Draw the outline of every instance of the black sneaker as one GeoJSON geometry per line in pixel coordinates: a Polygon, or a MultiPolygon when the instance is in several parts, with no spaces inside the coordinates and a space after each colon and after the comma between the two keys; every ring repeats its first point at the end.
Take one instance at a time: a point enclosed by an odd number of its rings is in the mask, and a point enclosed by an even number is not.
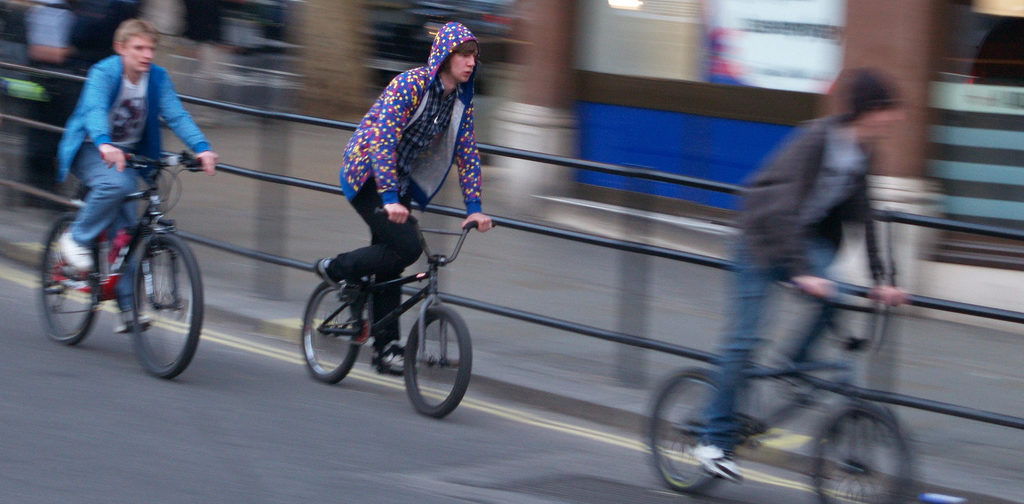
{"type": "Polygon", "coordinates": [[[328,273],[328,267],[332,259],[328,258],[320,258],[314,264],[314,271],[324,282],[331,286],[339,289],[344,286],[344,282],[339,282],[330,277],[328,273]]]}
{"type": "Polygon", "coordinates": [[[381,351],[375,351],[371,363],[380,374],[402,375],[404,371],[404,348],[396,342],[390,344],[381,351]]]}

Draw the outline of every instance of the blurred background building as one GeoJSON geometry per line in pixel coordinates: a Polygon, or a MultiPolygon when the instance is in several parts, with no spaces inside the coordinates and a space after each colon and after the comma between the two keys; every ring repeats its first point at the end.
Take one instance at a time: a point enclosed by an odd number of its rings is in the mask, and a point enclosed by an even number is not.
{"type": "MultiPolygon", "coordinates": [[[[845,68],[878,66],[896,78],[908,107],[909,122],[885,148],[881,172],[875,175],[876,194],[887,206],[917,213],[937,213],[968,222],[1024,228],[1024,158],[1019,151],[1024,142],[1024,0],[454,0],[112,0],[132,4],[168,34],[165,64],[177,73],[178,88],[184,93],[356,121],[391,75],[424,62],[434,32],[446,20],[464,21],[481,39],[483,50],[478,103],[478,139],[487,143],[652,169],[739,184],[799,122],[836,110],[830,90],[845,68]],[[197,18],[217,31],[208,38],[194,36],[197,18]]],[[[660,183],[638,184],[619,177],[502,158],[484,160],[505,189],[510,211],[554,221],[581,205],[697,218],[713,224],[728,225],[737,197],[660,183]]],[[[945,260],[1021,269],[1019,246],[952,234],[942,236],[924,253],[945,260]]],[[[24,12],[34,1],[1,0],[4,60],[25,62],[24,12]]],[[[33,106],[19,74],[5,70],[5,108],[33,106]]]]}

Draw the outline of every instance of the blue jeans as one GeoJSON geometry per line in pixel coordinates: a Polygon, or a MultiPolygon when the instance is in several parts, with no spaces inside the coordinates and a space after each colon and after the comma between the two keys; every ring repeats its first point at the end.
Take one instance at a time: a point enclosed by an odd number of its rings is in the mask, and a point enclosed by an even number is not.
{"type": "MultiPolygon", "coordinates": [[[[736,398],[743,384],[742,370],[752,360],[754,351],[761,342],[760,329],[776,282],[790,280],[791,272],[779,264],[764,266],[755,264],[747,249],[741,245],[737,249],[732,289],[730,323],[724,342],[718,352],[717,391],[705,412],[707,426],[704,435],[704,441],[726,450],[733,449],[737,441],[735,415],[736,398]]],[[[831,304],[822,303],[820,309],[792,350],[790,357],[795,361],[806,360],[812,347],[831,322],[835,309],[831,304]]],[[[824,277],[836,254],[835,248],[829,241],[822,239],[812,239],[805,244],[810,274],[824,277]]]]}
{"type": "MultiPolygon", "coordinates": [[[[139,176],[135,170],[127,169],[122,173],[113,167],[107,167],[95,145],[91,143],[84,143],[72,163],[71,171],[89,190],[85,198],[84,205],[79,211],[70,229],[72,238],[82,246],[91,247],[99,235],[106,230],[111,238],[115,235],[117,230],[134,225],[138,220],[137,201],[124,202],[125,197],[138,190],[138,182],[139,176]]],[[[133,305],[132,265],[130,261],[117,287],[118,304],[121,310],[131,310],[133,305]]]]}

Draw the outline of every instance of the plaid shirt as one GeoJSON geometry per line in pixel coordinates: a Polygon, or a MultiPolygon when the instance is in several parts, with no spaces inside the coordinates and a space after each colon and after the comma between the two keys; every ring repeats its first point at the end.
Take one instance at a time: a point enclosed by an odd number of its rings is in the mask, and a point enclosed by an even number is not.
{"type": "Polygon", "coordinates": [[[448,127],[450,122],[457,92],[452,92],[445,98],[443,84],[438,77],[430,87],[425,98],[427,101],[422,114],[405,130],[396,148],[397,159],[396,164],[398,173],[399,195],[405,195],[408,188],[412,163],[416,158],[433,140],[437,134],[448,127]]]}

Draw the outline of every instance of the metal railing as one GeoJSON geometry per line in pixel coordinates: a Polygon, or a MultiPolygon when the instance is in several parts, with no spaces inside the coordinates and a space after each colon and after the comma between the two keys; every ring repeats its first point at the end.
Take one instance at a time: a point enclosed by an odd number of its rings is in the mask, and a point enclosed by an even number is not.
{"type": "MultiPolygon", "coordinates": [[[[707,352],[666,342],[585,325],[442,292],[442,299],[453,304],[485,312],[635,347],[657,351],[710,363],[716,356],[707,352]]],[[[480,152],[652,181],[671,183],[737,195],[739,186],[660,172],[504,147],[480,144],[480,152]]],[[[728,269],[731,263],[722,259],[629,241],[562,229],[505,217],[491,216],[502,227],[619,250],[722,269],[728,269]]],[[[864,399],[1024,430],[1023,418],[879,390],[856,388],[851,393],[864,399]]],[[[897,223],[1023,240],[1024,233],[1008,229],[964,223],[945,219],[895,212],[882,212],[879,219],[884,222],[897,223]]],[[[353,123],[260,109],[182,95],[182,101],[258,117],[352,131],[358,126],[353,123]]],[[[917,295],[912,295],[911,304],[926,308],[1024,324],[1024,313],[917,295]]],[[[182,236],[194,242],[268,263],[309,271],[314,267],[310,263],[246,248],[179,230],[182,236]]],[[[267,182],[335,194],[342,194],[339,187],[313,181],[263,172],[220,163],[218,171],[267,182]]],[[[1,62],[0,68],[78,79],[79,77],[1,62]]],[[[430,205],[423,211],[462,218],[464,211],[450,207],[430,205]]],[[[855,295],[866,296],[869,289],[863,286],[843,285],[844,289],[855,295]]],[[[32,121],[4,115],[3,119],[9,119],[32,125],[32,121]]],[[[0,180],[9,187],[18,188],[20,184],[0,180]]],[[[71,203],[61,197],[52,197],[54,201],[71,203]]],[[[844,305],[849,309],[864,310],[854,305],[844,305]]]]}

